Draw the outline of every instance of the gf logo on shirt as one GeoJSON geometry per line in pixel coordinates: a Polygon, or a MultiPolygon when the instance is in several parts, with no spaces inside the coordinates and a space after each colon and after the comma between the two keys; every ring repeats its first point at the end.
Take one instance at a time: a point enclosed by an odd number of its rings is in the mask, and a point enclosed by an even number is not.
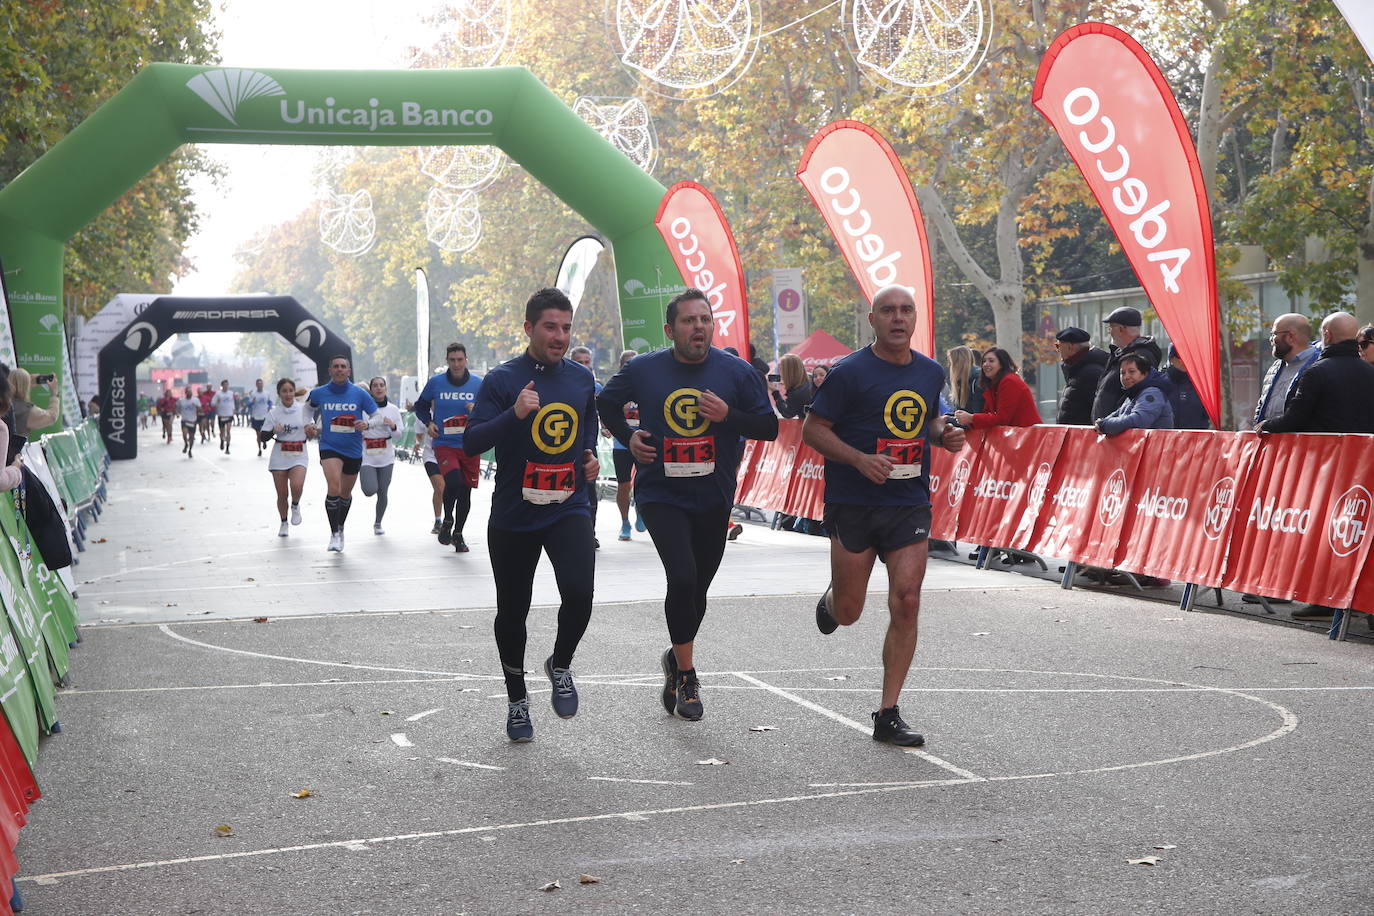
{"type": "Polygon", "coordinates": [[[925,401],[919,394],[907,389],[900,389],[892,394],[886,403],[883,414],[883,420],[888,430],[895,436],[902,439],[913,439],[922,431],[928,408],[925,401]]]}
{"type": "Polygon", "coordinates": [[[544,453],[554,455],[566,451],[577,438],[578,428],[577,413],[568,405],[558,401],[541,408],[535,416],[531,431],[534,444],[544,453]]]}
{"type": "Polygon", "coordinates": [[[701,417],[699,406],[700,391],[694,388],[681,388],[674,391],[665,398],[663,409],[665,421],[671,430],[682,436],[697,436],[702,434],[710,427],[710,422],[701,417]]]}

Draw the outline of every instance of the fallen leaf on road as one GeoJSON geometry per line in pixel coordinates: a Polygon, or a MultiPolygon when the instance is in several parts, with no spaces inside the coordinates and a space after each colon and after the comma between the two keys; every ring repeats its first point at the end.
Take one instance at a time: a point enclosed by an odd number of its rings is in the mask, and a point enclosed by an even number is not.
{"type": "Polygon", "coordinates": [[[253,622],[258,623],[264,623],[268,622],[269,618],[264,616],[262,617],[257,617],[253,618],[253,622]]]}
{"type": "Polygon", "coordinates": [[[174,602],[169,602],[171,603],[165,603],[164,606],[167,607],[171,607],[178,606],[178,603],[174,602]]]}
{"type": "Polygon", "coordinates": [[[316,794],[315,790],[308,788],[304,788],[291,794],[291,796],[298,799],[303,799],[317,795],[316,794]]]}
{"type": "Polygon", "coordinates": [[[1043,610],[1056,609],[1059,607],[1057,606],[1041,606],[1042,611],[1043,610]]]}
{"type": "Polygon", "coordinates": [[[844,681],[849,679],[849,676],[843,675],[837,676],[830,676],[825,679],[835,681],[844,681]]]}
{"type": "Polygon", "coordinates": [[[696,761],[698,765],[714,766],[727,765],[729,761],[722,760],[714,757],[696,761]]]}
{"type": "Polygon", "coordinates": [[[736,860],[731,860],[731,864],[736,865],[741,865],[745,863],[745,859],[734,859],[736,860]]]}
{"type": "Polygon", "coordinates": [[[748,731],[755,732],[764,732],[777,730],[777,726],[767,725],[751,726],[748,731]]]}
{"type": "Polygon", "coordinates": [[[219,837],[229,837],[234,835],[232,827],[226,824],[222,824],[215,827],[214,830],[215,834],[219,837]]]}
{"type": "Polygon", "coordinates": [[[559,881],[555,880],[540,887],[539,890],[545,892],[551,892],[561,888],[561,884],[559,881]]]}
{"type": "Polygon", "coordinates": [[[1157,850],[1170,850],[1178,848],[1175,844],[1161,844],[1159,845],[1155,845],[1153,848],[1157,850]]]}
{"type": "Polygon", "coordinates": [[[253,577],[247,577],[244,581],[253,582],[257,580],[253,577]]]}
{"type": "Polygon", "coordinates": [[[978,637],[991,635],[990,632],[984,631],[974,632],[970,634],[971,636],[978,637]]]}
{"type": "Polygon", "coordinates": [[[383,716],[390,716],[395,714],[394,711],[388,710],[384,710],[379,713],[383,716]]]}
{"type": "Polygon", "coordinates": [[[602,879],[600,877],[587,874],[581,874],[579,877],[579,884],[600,884],[602,879]]]}
{"type": "Polygon", "coordinates": [[[1156,866],[1161,859],[1159,856],[1146,856],[1138,859],[1128,860],[1128,864],[1135,865],[1156,866]]]}

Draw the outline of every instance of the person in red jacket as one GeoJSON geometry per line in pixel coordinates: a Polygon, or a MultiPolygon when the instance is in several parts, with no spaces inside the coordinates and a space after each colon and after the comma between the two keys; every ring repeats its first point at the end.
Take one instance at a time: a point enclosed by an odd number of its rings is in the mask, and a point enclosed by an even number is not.
{"type": "Polygon", "coordinates": [[[1043,422],[1028,385],[1017,373],[1015,364],[1007,351],[1000,348],[992,348],[984,353],[981,363],[984,391],[984,412],[973,414],[960,409],[955,412],[956,421],[963,426],[978,429],[1004,425],[1021,427],[1039,424],[1043,422]]]}

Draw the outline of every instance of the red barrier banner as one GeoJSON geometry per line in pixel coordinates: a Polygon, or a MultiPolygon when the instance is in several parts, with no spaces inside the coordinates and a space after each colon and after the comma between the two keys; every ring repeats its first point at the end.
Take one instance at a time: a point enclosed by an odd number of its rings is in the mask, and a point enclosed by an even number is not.
{"type": "MultiPolygon", "coordinates": [[[[803,442],[796,453],[784,510],[788,514],[811,519],[822,519],[824,507],[824,457],[803,442]]],[[[800,428],[803,421],[786,421],[794,423],[800,428]]]]}
{"type": "Polygon", "coordinates": [[[755,455],[753,466],[754,477],[746,493],[742,487],[737,497],[737,503],[782,512],[789,492],[793,468],[797,453],[801,446],[801,422],[790,423],[780,422],[778,437],[774,441],[760,443],[755,455]]]}
{"type": "Polygon", "coordinates": [[[1117,567],[1132,572],[1211,586],[1220,586],[1224,576],[1234,513],[1259,445],[1259,435],[1252,433],[1153,430],[1146,433],[1144,451],[1134,483],[1131,507],[1117,559],[1117,567]]]}
{"type": "Polygon", "coordinates": [[[958,519],[959,539],[982,545],[1023,549],[1032,537],[1067,430],[1059,426],[1039,427],[993,427],[983,431],[976,471],[967,482],[958,519]]]}
{"type": "Polygon", "coordinates": [[[1061,451],[1064,458],[1054,467],[1044,504],[1026,549],[1040,555],[1066,558],[1085,565],[1113,567],[1123,528],[1130,510],[1132,486],[1145,442],[1143,431],[1132,430],[1113,437],[1103,436],[1088,428],[1067,428],[1061,451]]]}
{"type": "Polygon", "coordinates": [[[897,283],[912,289],[916,308],[916,319],[911,342],[912,347],[925,355],[934,357],[933,286],[929,247],[919,206],[905,170],[892,147],[875,129],[855,120],[839,120],[821,129],[806,147],[796,173],[819,210],[868,302],[883,287],[897,283]]]}
{"type": "Polygon", "coordinates": [[[1243,488],[1233,525],[1228,569],[1223,586],[1232,590],[1293,599],[1341,608],[1350,606],[1359,576],[1366,566],[1370,549],[1371,493],[1374,489],[1374,449],[1368,436],[1285,434],[1264,437],[1247,483],[1243,488]]]}
{"type": "Polygon", "coordinates": [[[722,210],[710,192],[696,182],[682,181],[668,189],[659,206],[655,222],[685,283],[705,292],[716,323],[713,345],[722,348],[733,345],[740,354],[748,355],[748,326],[746,292],[742,267],[733,236],[722,210]]]}
{"type": "Polygon", "coordinates": [[[929,483],[932,512],[931,538],[955,541],[959,535],[958,523],[969,480],[977,463],[978,445],[982,438],[982,432],[969,431],[964,448],[957,453],[952,453],[941,446],[929,449],[930,461],[929,483]]]}
{"type": "Polygon", "coordinates": [[[1350,606],[1354,609],[1369,613],[1374,615],[1374,551],[1366,561],[1365,568],[1359,579],[1357,587],[1350,606]]]}
{"type": "Polygon", "coordinates": [[[1184,359],[1213,425],[1219,425],[1220,363],[1216,274],[1210,211],[1199,162],[1186,121],[1161,71],[1143,48],[1125,32],[1110,25],[1092,22],[1070,28],[1054,41],[1041,62],[1031,99],[1035,108],[1050,121],[1085,178],[1150,300],[1184,359]]]}
{"type": "Polygon", "coordinates": [[[746,439],[742,450],[740,463],[737,472],[736,503],[742,505],[755,505],[742,498],[751,491],[757,478],[757,457],[768,443],[752,439],[746,439]]]}

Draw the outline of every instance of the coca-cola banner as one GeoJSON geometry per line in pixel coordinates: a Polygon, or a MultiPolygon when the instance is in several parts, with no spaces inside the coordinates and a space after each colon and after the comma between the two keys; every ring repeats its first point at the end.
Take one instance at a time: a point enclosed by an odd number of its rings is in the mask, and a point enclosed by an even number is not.
{"type": "Polygon", "coordinates": [[[1224,575],[1233,514],[1259,445],[1259,435],[1252,433],[1185,431],[1150,431],[1145,434],[1145,450],[1138,469],[1126,526],[1116,566],[1127,571],[1211,586],[1220,585],[1224,575]]]}
{"type": "Polygon", "coordinates": [[[696,182],[682,181],[669,188],[662,199],[655,220],[655,226],[663,237],[684,283],[705,293],[715,319],[714,345],[721,348],[732,346],[743,356],[748,357],[748,319],[743,270],[734,239],[722,210],[710,192],[696,182]]]}
{"type": "Polygon", "coordinates": [[[1374,443],[1366,436],[1287,434],[1266,436],[1241,495],[1233,523],[1229,566],[1223,585],[1230,589],[1339,607],[1350,607],[1360,572],[1365,569],[1370,543],[1371,493],[1374,489],[1374,443]]]}
{"type": "Polygon", "coordinates": [[[1113,567],[1124,526],[1130,511],[1132,490],[1145,440],[1143,431],[1133,430],[1111,437],[1104,436],[1089,428],[1066,428],[1061,450],[1062,458],[1054,467],[1035,529],[1026,549],[1037,554],[1068,559],[1085,565],[1113,567]]]}
{"type": "Polygon", "coordinates": [[[953,453],[942,447],[934,447],[929,450],[930,461],[929,486],[932,511],[932,538],[954,541],[958,535],[958,524],[963,500],[977,460],[978,443],[983,433],[971,431],[967,436],[965,446],[957,453],[953,453]]]}
{"type": "Polygon", "coordinates": [[[1023,549],[1033,536],[1067,428],[1051,427],[994,427],[983,431],[978,449],[978,466],[965,487],[958,523],[959,538],[982,545],[1023,549]]]}
{"type": "Polygon", "coordinates": [[[870,302],[878,290],[896,283],[912,289],[916,310],[911,347],[928,356],[934,356],[933,284],[929,248],[921,213],[907,174],[891,145],[874,129],[858,121],[840,120],[823,127],[806,147],[796,173],[820,212],[864,294],[870,302]]]}
{"type": "Polygon", "coordinates": [[[1051,122],[1087,181],[1154,308],[1185,361],[1203,404],[1217,427],[1220,402],[1220,353],[1215,262],[1209,205],[1198,159],[1186,122],[1162,73],[1146,51],[1128,34],[1113,26],[1092,22],[1070,28],[1053,42],[1042,60],[1033,90],[1032,105],[1051,122]]]}

